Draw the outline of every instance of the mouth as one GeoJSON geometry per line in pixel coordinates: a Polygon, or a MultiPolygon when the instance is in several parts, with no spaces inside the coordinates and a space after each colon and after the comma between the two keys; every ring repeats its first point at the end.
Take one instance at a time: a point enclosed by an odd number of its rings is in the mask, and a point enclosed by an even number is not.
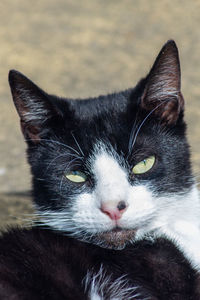
{"type": "Polygon", "coordinates": [[[134,240],[137,230],[138,229],[123,229],[119,227],[115,227],[115,228],[109,231],[104,232],[100,233],[96,236],[96,240],[97,240],[99,245],[105,248],[114,249],[119,250],[124,248],[127,244],[132,242],[134,240]]]}

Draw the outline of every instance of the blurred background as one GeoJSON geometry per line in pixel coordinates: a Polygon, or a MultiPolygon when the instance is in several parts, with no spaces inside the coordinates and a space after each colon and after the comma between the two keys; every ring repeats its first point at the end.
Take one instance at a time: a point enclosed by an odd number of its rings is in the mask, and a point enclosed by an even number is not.
{"type": "Polygon", "coordinates": [[[198,178],[200,171],[200,137],[199,133],[200,119],[200,60],[199,56],[200,48],[200,1],[176,0],[122,0],[86,0],[82,1],[74,0],[36,0],[32,1],[22,0],[0,0],[0,7],[0,123],[0,227],[4,227],[9,224],[22,223],[27,218],[27,214],[32,212],[30,196],[30,183],[31,179],[28,166],[25,157],[25,145],[20,130],[18,117],[12,102],[7,80],[8,69],[17,69],[33,80],[46,91],[60,96],[79,97],[95,96],[134,86],[140,78],[148,72],[155,58],[163,44],[169,39],[174,39],[179,47],[182,71],[182,89],[186,102],[186,117],[188,124],[188,134],[191,145],[194,171],[198,178]]]}

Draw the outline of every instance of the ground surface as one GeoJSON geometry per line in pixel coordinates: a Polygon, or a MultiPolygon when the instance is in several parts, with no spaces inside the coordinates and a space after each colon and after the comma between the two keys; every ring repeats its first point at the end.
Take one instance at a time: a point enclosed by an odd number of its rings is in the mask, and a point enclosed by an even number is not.
{"type": "Polygon", "coordinates": [[[200,119],[200,61],[199,57],[200,45],[200,1],[174,0],[152,0],[86,0],[82,1],[74,0],[37,0],[33,1],[17,0],[1,0],[0,5],[0,101],[0,226],[4,228],[6,224],[21,223],[29,217],[25,214],[32,212],[29,195],[30,185],[29,169],[25,159],[25,145],[19,127],[18,118],[11,99],[7,82],[7,74],[9,69],[17,69],[24,73],[46,90],[51,93],[73,97],[81,97],[92,96],[126,88],[132,86],[148,71],[163,43],[170,38],[174,38],[179,46],[182,69],[182,88],[186,101],[186,116],[189,127],[189,138],[192,146],[193,162],[195,172],[198,176],[200,169],[200,137],[199,133],[200,119]]]}

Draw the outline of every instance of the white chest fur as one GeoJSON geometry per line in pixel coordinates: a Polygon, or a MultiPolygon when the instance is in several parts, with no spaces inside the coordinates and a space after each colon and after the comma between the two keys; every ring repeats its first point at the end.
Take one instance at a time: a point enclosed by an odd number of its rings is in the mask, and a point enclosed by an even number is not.
{"type": "MultiPolygon", "coordinates": [[[[87,289],[88,291],[89,289],[89,299],[92,300],[101,300],[105,299],[105,296],[111,300],[120,300],[124,299],[129,300],[137,298],[140,294],[138,291],[138,287],[134,286],[130,286],[127,279],[125,275],[113,281],[110,275],[107,275],[103,268],[102,264],[101,266],[98,273],[94,274],[92,272],[88,271],[88,272],[84,280],[83,279],[83,284],[85,288],[85,293],[87,289]]],[[[142,300],[146,300],[148,299],[144,299],[142,300]]]]}
{"type": "MultiPolygon", "coordinates": [[[[156,234],[157,236],[163,234],[171,239],[176,243],[180,250],[182,250],[185,255],[189,260],[194,268],[200,271],[200,209],[199,192],[195,186],[190,193],[185,196],[183,200],[182,205],[177,207],[171,217],[170,217],[169,213],[165,212],[165,216],[161,214],[160,219],[165,220],[168,216],[168,220],[165,225],[160,227],[156,234]]],[[[182,199],[177,199],[178,202],[182,199]]]]}

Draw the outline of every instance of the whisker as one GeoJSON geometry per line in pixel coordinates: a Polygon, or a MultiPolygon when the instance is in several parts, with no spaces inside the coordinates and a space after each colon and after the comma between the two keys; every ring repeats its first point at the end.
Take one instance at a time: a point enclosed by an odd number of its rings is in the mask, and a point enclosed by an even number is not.
{"type": "Polygon", "coordinates": [[[38,141],[51,142],[65,147],[73,151],[79,156],[80,156],[80,154],[77,150],[72,147],[68,145],[54,140],[48,139],[41,139],[37,138],[39,139],[25,139],[26,143],[28,141],[38,141]]]}
{"type": "MultiPolygon", "coordinates": [[[[36,216],[34,214],[30,214],[30,218],[28,215],[28,219],[26,216],[26,218],[22,216],[21,217],[19,216],[14,215],[10,214],[9,213],[9,217],[13,218],[23,224],[22,225],[22,226],[31,227],[34,225],[34,220],[35,222],[36,216]]],[[[25,217],[25,214],[24,215],[25,217]]]]}
{"type": "Polygon", "coordinates": [[[137,122],[137,118],[138,118],[139,111],[137,111],[136,117],[134,121],[134,123],[132,127],[129,139],[128,150],[128,155],[130,154],[131,150],[131,149],[133,138],[138,127],[137,125],[136,127],[137,122]]]}
{"type": "Polygon", "coordinates": [[[63,154],[59,155],[53,159],[51,161],[48,165],[46,169],[47,172],[48,170],[55,160],[56,160],[61,157],[71,156],[76,158],[77,159],[83,159],[75,154],[69,153],[65,153],[67,154],[63,154]]]}
{"type": "Polygon", "coordinates": [[[133,139],[132,146],[131,144],[130,150],[132,150],[133,146],[134,146],[138,135],[142,127],[146,121],[152,114],[154,111],[166,102],[170,100],[167,100],[169,99],[165,100],[158,104],[155,108],[151,110],[143,120],[139,126],[133,139]]]}
{"type": "Polygon", "coordinates": [[[73,131],[71,131],[71,134],[77,146],[78,147],[80,152],[81,152],[82,156],[84,156],[84,154],[78,142],[73,133],[73,131]]]}

